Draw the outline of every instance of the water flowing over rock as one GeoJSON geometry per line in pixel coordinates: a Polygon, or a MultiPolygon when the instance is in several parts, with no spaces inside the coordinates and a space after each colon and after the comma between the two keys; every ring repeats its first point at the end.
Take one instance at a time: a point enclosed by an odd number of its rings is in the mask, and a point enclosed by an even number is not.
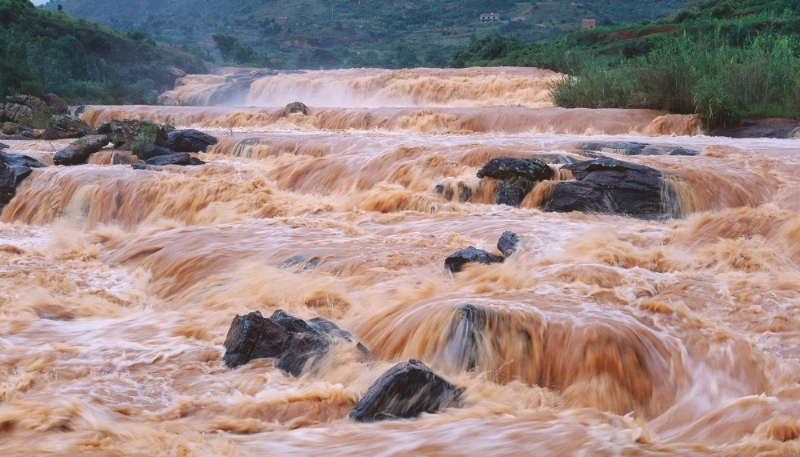
{"type": "Polygon", "coordinates": [[[17,186],[32,172],[32,168],[46,167],[46,165],[34,159],[24,155],[7,153],[2,151],[4,145],[0,145],[0,213],[15,195],[17,186]]]}
{"type": "Polygon", "coordinates": [[[676,146],[662,145],[653,145],[645,143],[631,142],[587,142],[579,144],[576,148],[579,151],[588,151],[610,153],[622,155],[668,155],[695,156],[700,154],[699,151],[676,146]]]}
{"type": "Polygon", "coordinates": [[[194,129],[183,129],[181,130],[174,130],[169,132],[166,147],[176,152],[206,152],[209,146],[217,144],[218,140],[212,136],[194,129]]]}
{"type": "Polygon", "coordinates": [[[608,158],[565,165],[561,168],[571,171],[576,181],[555,182],[543,209],[548,211],[563,212],[575,211],[620,214],[643,217],[664,215],[670,213],[664,206],[662,196],[663,181],[661,172],[650,167],[608,158]]]}
{"type": "Polygon", "coordinates": [[[350,419],[361,422],[372,422],[376,421],[416,417],[423,413],[435,413],[445,408],[457,406],[463,390],[440,377],[418,360],[412,358],[407,362],[401,363],[396,365],[386,372],[371,386],[363,396],[356,407],[349,415],[350,419]]]}
{"type": "Polygon", "coordinates": [[[477,263],[481,264],[502,263],[504,258],[474,247],[470,246],[467,248],[456,252],[452,254],[445,259],[445,268],[454,273],[460,272],[467,263],[477,263]]]}
{"type": "Polygon", "coordinates": [[[46,140],[53,140],[75,138],[79,138],[88,135],[94,134],[95,130],[78,118],[70,115],[54,115],[51,119],[49,124],[45,130],[42,138],[46,140]]]}
{"type": "Polygon", "coordinates": [[[110,142],[109,137],[105,135],[91,135],[79,139],[65,148],[59,151],[53,156],[54,165],[78,165],[85,164],[90,155],[99,151],[110,142]]]}
{"type": "MultiPolygon", "coordinates": [[[[332,322],[322,318],[313,318],[308,322],[277,309],[270,318],[264,318],[258,310],[245,316],[236,315],[229,330],[224,344],[226,351],[223,360],[229,367],[233,368],[258,358],[276,358],[278,368],[295,376],[300,376],[304,370],[322,359],[334,344],[351,344],[354,340],[351,334],[345,331],[332,322]]],[[[364,356],[370,352],[358,342],[357,349],[364,356]]]]}
{"type": "Polygon", "coordinates": [[[300,254],[287,259],[278,264],[276,268],[282,269],[295,268],[296,271],[309,271],[314,269],[321,263],[322,259],[318,256],[300,254]]]}

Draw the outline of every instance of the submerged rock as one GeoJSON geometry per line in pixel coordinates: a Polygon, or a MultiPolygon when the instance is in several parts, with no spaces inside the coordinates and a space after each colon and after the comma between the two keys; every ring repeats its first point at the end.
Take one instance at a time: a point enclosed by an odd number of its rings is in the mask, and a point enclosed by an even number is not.
{"type": "Polygon", "coordinates": [[[445,261],[445,267],[453,273],[460,272],[465,264],[470,263],[478,263],[482,264],[501,263],[504,261],[504,257],[495,255],[486,251],[470,246],[467,248],[456,252],[447,257],[445,261]]]}
{"type": "Polygon", "coordinates": [[[296,113],[300,113],[304,115],[307,115],[308,110],[306,105],[300,102],[293,102],[288,104],[287,104],[284,110],[283,116],[286,117],[291,114],[296,113]]]}
{"type": "Polygon", "coordinates": [[[517,245],[519,243],[519,239],[517,234],[513,232],[509,231],[505,231],[498,240],[497,245],[498,250],[507,258],[516,251],[517,245]]]}
{"type": "Polygon", "coordinates": [[[382,375],[366,392],[357,405],[349,414],[350,419],[361,422],[370,422],[395,419],[416,417],[423,413],[434,413],[448,407],[457,406],[464,389],[459,388],[437,375],[421,362],[415,359],[411,359],[407,362],[397,364],[382,375]]]}
{"type": "Polygon", "coordinates": [[[2,133],[8,135],[23,135],[26,139],[30,139],[35,137],[35,133],[34,129],[27,127],[23,125],[11,122],[5,122],[2,126],[2,133]]]}
{"type": "Polygon", "coordinates": [[[46,140],[53,140],[73,138],[79,138],[88,135],[94,134],[95,130],[78,118],[70,115],[56,115],[52,117],[48,126],[45,130],[42,138],[46,140]]]}
{"type": "MultiPolygon", "coordinates": [[[[334,323],[322,318],[314,318],[307,322],[278,309],[270,318],[264,318],[257,310],[245,316],[236,315],[228,332],[224,345],[226,349],[223,361],[232,368],[257,358],[278,358],[277,368],[295,376],[301,375],[304,370],[323,358],[333,345],[351,343],[355,340],[352,335],[339,327],[334,323]]],[[[363,355],[370,352],[358,342],[357,348],[363,355]]]]}
{"type": "Polygon", "coordinates": [[[538,159],[523,159],[507,157],[500,157],[489,160],[477,173],[477,177],[482,178],[487,177],[500,180],[495,193],[495,203],[513,206],[519,206],[528,192],[532,189],[536,182],[551,179],[553,174],[551,168],[544,162],[538,159]]]}
{"type": "Polygon", "coordinates": [[[108,136],[104,135],[91,135],[79,139],[57,153],[53,157],[54,165],[74,165],[85,164],[90,155],[97,152],[110,142],[108,136]]]}
{"type": "Polygon", "coordinates": [[[322,259],[318,256],[299,254],[283,261],[277,265],[277,268],[282,269],[286,269],[296,267],[296,271],[309,271],[314,269],[321,263],[322,259]]]}
{"type": "Polygon", "coordinates": [[[181,152],[179,153],[174,153],[166,155],[161,155],[145,160],[145,164],[158,166],[177,165],[185,166],[188,165],[201,165],[206,163],[187,154],[189,153],[181,152]]]}
{"type": "Polygon", "coordinates": [[[39,168],[48,166],[39,161],[24,155],[7,153],[0,151],[0,212],[9,202],[15,195],[17,186],[32,172],[32,168],[39,168]]]}
{"type": "Polygon", "coordinates": [[[661,171],[645,166],[609,158],[600,159],[565,165],[561,168],[571,170],[576,181],[565,181],[554,183],[549,197],[544,204],[545,211],[564,212],[575,211],[620,214],[642,217],[661,215],[667,213],[662,202],[663,177],[661,171]]]}
{"type": "Polygon", "coordinates": [[[183,129],[181,130],[174,130],[168,133],[168,140],[165,146],[176,152],[205,152],[209,146],[217,144],[217,138],[194,129],[183,129]]]}
{"type": "MultiPolygon", "coordinates": [[[[673,155],[692,156],[699,155],[700,151],[688,149],[676,146],[660,145],[651,145],[647,143],[631,142],[588,142],[579,144],[576,148],[579,151],[586,151],[610,153],[625,155],[673,155]]],[[[587,156],[593,154],[583,154],[587,156]]]]}

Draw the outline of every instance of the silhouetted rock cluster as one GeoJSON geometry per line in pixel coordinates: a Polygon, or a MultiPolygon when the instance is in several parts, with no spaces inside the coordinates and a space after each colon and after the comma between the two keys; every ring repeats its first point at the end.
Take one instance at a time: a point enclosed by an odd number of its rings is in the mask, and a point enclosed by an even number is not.
{"type": "Polygon", "coordinates": [[[545,211],[564,212],[575,211],[620,214],[642,217],[663,215],[670,212],[665,207],[662,198],[663,176],[661,172],[647,166],[606,158],[564,165],[561,169],[567,169],[571,171],[575,180],[557,182],[553,184],[549,197],[544,203],[545,211]]]}
{"type": "Polygon", "coordinates": [[[118,149],[135,151],[134,148],[138,146],[142,147],[146,144],[153,144],[164,147],[167,146],[168,135],[165,127],[148,120],[134,119],[114,119],[109,122],[101,122],[97,128],[97,132],[101,134],[107,135],[118,149]]]}
{"type": "MultiPolygon", "coordinates": [[[[338,344],[351,344],[354,340],[351,334],[343,330],[332,322],[322,318],[315,318],[305,321],[278,309],[268,318],[264,318],[258,310],[243,316],[236,315],[228,332],[224,345],[226,350],[223,359],[227,366],[233,368],[258,358],[274,358],[278,360],[277,367],[297,377],[306,369],[308,363],[312,365],[326,355],[331,346],[338,344]]],[[[357,342],[356,346],[360,353],[365,355],[369,353],[367,348],[357,342]]]]}
{"type": "Polygon", "coordinates": [[[456,252],[447,257],[444,262],[445,268],[454,273],[460,272],[466,263],[478,263],[482,264],[501,263],[509,256],[515,252],[519,239],[515,233],[506,230],[501,236],[497,244],[498,248],[504,255],[498,255],[470,246],[467,248],[456,252]]]}
{"type": "Polygon", "coordinates": [[[194,129],[183,129],[181,130],[174,130],[169,132],[166,147],[171,150],[177,152],[206,152],[208,147],[217,144],[217,138],[194,129]]]}
{"type": "Polygon", "coordinates": [[[9,202],[15,195],[17,186],[32,172],[32,168],[46,167],[46,165],[30,157],[24,155],[7,153],[1,151],[6,145],[0,145],[0,212],[9,202]]]}
{"type": "Polygon", "coordinates": [[[411,359],[407,362],[399,363],[383,374],[365,393],[356,407],[350,412],[349,417],[354,420],[361,422],[371,422],[389,419],[409,418],[416,417],[423,413],[433,413],[447,407],[458,406],[463,389],[457,387],[436,374],[421,362],[415,359],[411,359]]]}
{"type": "Polygon", "coordinates": [[[283,116],[286,117],[291,114],[296,113],[300,113],[304,115],[307,115],[308,110],[306,105],[300,102],[293,102],[285,105],[283,116]]]}
{"type": "Polygon", "coordinates": [[[89,135],[95,134],[95,130],[83,121],[77,117],[68,115],[54,115],[42,135],[42,139],[47,140],[53,140],[73,138],[80,138],[89,135]]]}
{"type": "MultiPolygon", "coordinates": [[[[7,97],[7,103],[0,106],[0,123],[2,123],[2,133],[6,135],[15,135],[35,139],[58,139],[50,137],[44,137],[45,132],[36,129],[43,128],[57,121],[56,117],[67,112],[67,104],[55,94],[46,94],[45,100],[29,95],[20,94],[7,97]]],[[[79,136],[71,136],[67,138],[76,138],[79,136]]]]}

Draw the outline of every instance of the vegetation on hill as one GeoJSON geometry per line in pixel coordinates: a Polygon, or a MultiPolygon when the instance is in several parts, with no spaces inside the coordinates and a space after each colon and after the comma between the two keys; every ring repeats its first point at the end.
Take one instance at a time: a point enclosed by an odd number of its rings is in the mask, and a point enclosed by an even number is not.
{"type": "Polygon", "coordinates": [[[57,12],[36,8],[27,0],[0,0],[0,98],[15,93],[38,95],[53,92],[72,104],[89,103],[117,104],[128,103],[146,103],[155,99],[157,94],[172,87],[177,74],[181,72],[203,72],[206,68],[202,60],[173,47],[157,43],[142,33],[123,33],[57,12]]]}
{"type": "Polygon", "coordinates": [[[535,2],[523,2],[515,0],[413,0],[398,2],[387,0],[306,0],[289,2],[277,0],[139,0],[134,2],[99,0],[52,0],[44,7],[54,10],[60,5],[67,14],[89,19],[120,30],[141,30],[159,41],[185,46],[187,50],[214,62],[257,66],[294,68],[389,67],[444,66],[455,51],[484,36],[498,34],[517,37],[528,43],[561,35],[581,27],[582,19],[592,17],[600,24],[629,23],[674,12],[686,4],[687,0],[550,0],[535,2]],[[229,50],[212,36],[230,36],[237,42],[229,50]],[[498,12],[501,21],[480,22],[480,14],[498,12]]]}
{"type": "Polygon", "coordinates": [[[553,69],[570,75],[554,86],[553,99],[557,105],[567,107],[609,107],[661,109],[675,113],[698,114],[708,126],[726,125],[743,118],[777,117],[800,118],[800,0],[701,0],[655,23],[644,22],[635,26],[598,28],[573,32],[563,37],[529,45],[513,37],[492,36],[476,42],[455,54],[449,65],[457,67],[477,65],[522,65],[553,69]]]}

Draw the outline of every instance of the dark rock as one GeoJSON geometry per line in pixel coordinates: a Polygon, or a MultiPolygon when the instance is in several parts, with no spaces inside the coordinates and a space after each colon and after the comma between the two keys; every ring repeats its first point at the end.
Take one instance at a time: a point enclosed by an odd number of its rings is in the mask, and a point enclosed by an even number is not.
{"type": "Polygon", "coordinates": [[[102,122],[97,128],[97,132],[103,134],[108,135],[115,144],[127,144],[128,148],[132,148],[135,144],[139,144],[143,145],[149,143],[164,147],[167,146],[168,135],[163,126],[147,120],[133,119],[115,119],[109,122],[102,122]]]}
{"type": "Polygon", "coordinates": [[[460,272],[465,264],[470,263],[479,263],[483,264],[500,263],[504,261],[503,257],[492,254],[486,251],[470,246],[467,248],[456,252],[447,257],[445,261],[445,267],[453,273],[460,272]]]}
{"type": "MultiPolygon", "coordinates": [[[[588,142],[579,144],[576,148],[579,151],[587,151],[618,154],[623,155],[679,155],[690,156],[699,155],[699,151],[674,146],[660,145],[651,145],[646,143],[632,142],[588,142]]],[[[583,154],[585,155],[598,157],[598,154],[583,154]]]]}
{"type": "Polygon", "coordinates": [[[6,97],[7,102],[11,104],[21,105],[29,107],[32,111],[39,111],[43,110],[48,106],[45,102],[37,97],[29,95],[25,95],[20,94],[6,97]]]}
{"type": "Polygon", "coordinates": [[[477,176],[481,178],[488,177],[500,180],[495,193],[495,203],[513,206],[519,206],[527,194],[533,187],[537,181],[552,179],[552,170],[546,163],[538,159],[522,159],[507,157],[498,157],[489,161],[478,171],[477,176]]]}
{"type": "Polygon", "coordinates": [[[516,177],[523,177],[535,182],[536,181],[548,180],[552,178],[552,171],[546,163],[538,159],[523,159],[507,157],[499,157],[490,160],[477,173],[478,178],[488,177],[500,180],[504,180],[516,177]]]}
{"type": "Polygon", "coordinates": [[[86,108],[86,106],[84,105],[78,105],[80,106],[71,107],[69,110],[70,114],[74,116],[79,117],[82,115],[86,108]]]}
{"type": "Polygon", "coordinates": [[[28,134],[25,138],[29,138],[34,135],[34,130],[30,128],[17,123],[9,122],[5,122],[2,126],[2,133],[8,135],[21,135],[24,133],[28,134]]]}
{"type": "Polygon", "coordinates": [[[131,152],[135,155],[141,160],[145,161],[155,157],[164,156],[168,156],[176,153],[176,152],[165,147],[160,146],[150,143],[148,143],[143,146],[138,148],[134,148],[131,152]]]}
{"type": "Polygon", "coordinates": [[[566,165],[561,168],[571,170],[576,181],[568,181],[558,182],[553,185],[549,199],[545,202],[544,209],[548,211],[563,212],[576,211],[621,214],[642,217],[662,215],[666,212],[662,200],[662,188],[663,184],[662,173],[650,167],[608,158],[601,159],[566,165]]]}
{"type": "Polygon", "coordinates": [[[434,373],[420,361],[413,359],[396,365],[383,374],[366,392],[356,407],[349,413],[349,418],[361,422],[367,422],[416,417],[425,412],[434,413],[444,408],[458,405],[460,397],[463,391],[434,373]]]}
{"type": "Polygon", "coordinates": [[[289,314],[284,311],[279,309],[274,312],[269,318],[274,322],[281,326],[291,333],[302,333],[312,331],[311,326],[302,319],[296,317],[289,314]]]}
{"type": "Polygon", "coordinates": [[[180,153],[175,153],[168,155],[156,156],[144,161],[150,165],[164,166],[171,165],[199,165],[205,163],[198,160],[192,160],[188,153],[182,152],[180,153]]]}
{"type": "Polygon", "coordinates": [[[312,364],[326,354],[331,344],[331,339],[321,333],[314,331],[308,331],[300,333],[293,333],[287,342],[278,362],[277,367],[282,370],[295,376],[299,376],[310,362],[312,364]]]}
{"type": "Polygon", "coordinates": [[[154,165],[150,165],[146,163],[140,163],[142,162],[138,163],[130,163],[131,167],[135,170],[144,170],[159,171],[163,171],[164,169],[163,167],[154,165]]]}
{"type": "Polygon", "coordinates": [[[519,243],[519,239],[517,235],[513,232],[509,231],[505,231],[498,240],[497,245],[498,250],[503,253],[506,258],[513,254],[516,250],[517,244],[519,243]]]}
{"type": "Polygon", "coordinates": [[[300,113],[304,115],[307,115],[308,110],[306,105],[300,102],[293,102],[286,105],[284,111],[283,116],[286,117],[291,114],[296,113],[300,113]]]}
{"type": "Polygon", "coordinates": [[[32,168],[37,168],[46,167],[46,165],[30,157],[24,155],[7,153],[0,151],[0,212],[15,195],[17,186],[32,172],[32,168]]]}
{"type": "Polygon", "coordinates": [[[9,146],[3,143],[0,143],[0,150],[5,149],[7,149],[9,146]]]}
{"type": "Polygon", "coordinates": [[[290,337],[289,333],[282,327],[263,317],[259,311],[254,311],[244,316],[236,315],[227,334],[224,346],[226,350],[223,359],[224,363],[231,368],[244,364],[255,358],[279,357],[285,344],[290,337]]]}
{"type": "Polygon", "coordinates": [[[300,254],[302,255],[297,255],[285,260],[277,265],[277,268],[282,269],[286,269],[297,266],[296,271],[310,271],[320,264],[322,259],[318,256],[308,255],[300,254]]]}
{"type": "Polygon", "coordinates": [[[50,107],[52,113],[56,115],[67,114],[69,110],[68,104],[62,99],[55,94],[51,93],[47,93],[43,98],[44,102],[50,107]]]}
{"type": "Polygon", "coordinates": [[[194,129],[185,129],[183,130],[175,130],[168,133],[167,147],[172,150],[178,152],[205,152],[209,146],[217,144],[217,138],[194,129]]]}
{"type": "Polygon", "coordinates": [[[796,133],[796,130],[800,125],[797,120],[774,118],[768,118],[766,119],[745,119],[738,122],[725,128],[714,130],[709,133],[710,136],[722,136],[734,138],[793,138],[796,133]]]}
{"type": "MultiPolygon", "coordinates": [[[[334,339],[338,339],[345,342],[353,342],[354,340],[352,334],[342,329],[334,323],[326,319],[319,317],[309,319],[308,323],[311,327],[311,328],[320,333],[328,335],[334,339]]],[[[364,354],[368,354],[371,352],[362,343],[358,342],[356,348],[364,354]]]]}
{"type": "Polygon", "coordinates": [[[86,163],[90,155],[97,152],[110,142],[108,136],[104,135],[91,135],[79,139],[57,153],[53,157],[54,165],[77,165],[86,163]]]}
{"type": "Polygon", "coordinates": [[[78,138],[95,133],[94,129],[78,118],[70,115],[56,115],[52,117],[48,126],[44,132],[43,139],[48,140],[54,140],[72,138],[78,138]]]}

